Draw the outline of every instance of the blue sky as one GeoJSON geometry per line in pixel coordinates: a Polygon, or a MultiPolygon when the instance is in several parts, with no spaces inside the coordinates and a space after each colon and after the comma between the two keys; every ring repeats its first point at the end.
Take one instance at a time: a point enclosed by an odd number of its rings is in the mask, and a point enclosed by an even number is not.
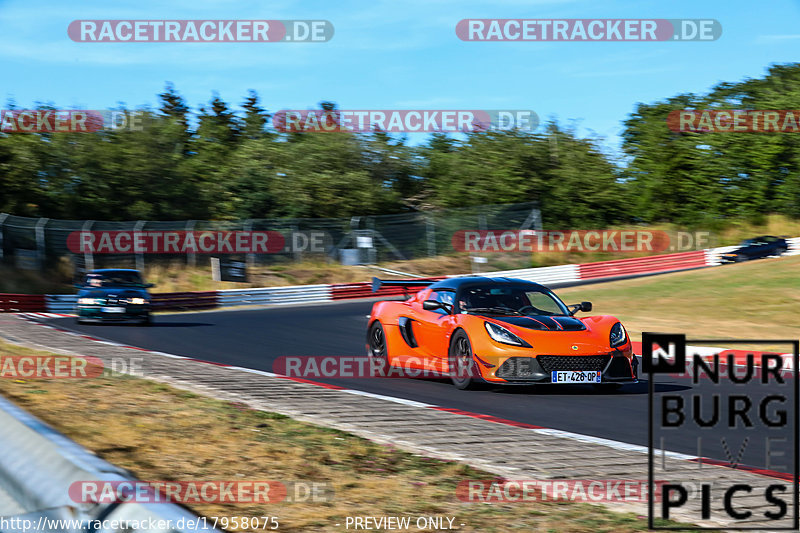
{"type": "Polygon", "coordinates": [[[123,103],[130,107],[157,106],[157,96],[169,79],[195,110],[217,90],[223,99],[238,106],[250,88],[257,90],[268,110],[312,108],[322,100],[332,100],[344,109],[534,109],[542,121],[555,117],[563,124],[575,124],[581,134],[603,136],[610,150],[617,146],[622,123],[638,102],[649,102],[683,92],[704,92],[718,82],[761,76],[769,64],[800,61],[800,2],[785,0],[757,3],[721,1],[647,1],[631,2],[583,0],[405,0],[401,1],[243,0],[232,1],[182,0],[163,1],[83,0],[79,2],[0,0],[0,58],[3,101],[13,98],[18,107],[31,107],[37,102],[50,102],[61,108],[105,109],[123,103]],[[328,19],[337,31],[329,43],[76,43],[68,39],[66,26],[75,19],[328,19]],[[455,36],[455,25],[462,18],[714,18],[722,22],[723,36],[715,42],[517,42],[463,42],[455,36]]]}

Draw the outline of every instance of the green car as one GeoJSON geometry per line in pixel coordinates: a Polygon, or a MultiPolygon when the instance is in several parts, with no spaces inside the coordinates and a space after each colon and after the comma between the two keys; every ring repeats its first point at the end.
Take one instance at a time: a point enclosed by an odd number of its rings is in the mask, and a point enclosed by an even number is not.
{"type": "Polygon", "coordinates": [[[141,325],[148,325],[152,324],[151,315],[151,296],[146,289],[154,284],[145,284],[139,271],[131,269],[99,269],[88,272],[81,283],[75,285],[79,290],[76,308],[77,320],[79,324],[89,323],[135,321],[141,325]]]}

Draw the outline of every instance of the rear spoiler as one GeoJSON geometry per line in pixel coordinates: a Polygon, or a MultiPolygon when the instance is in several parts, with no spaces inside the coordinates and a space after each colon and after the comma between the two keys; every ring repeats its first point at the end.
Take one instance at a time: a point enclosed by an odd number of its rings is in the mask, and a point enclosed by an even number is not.
{"type": "Polygon", "coordinates": [[[408,288],[409,287],[426,287],[436,282],[433,280],[426,280],[404,281],[386,280],[382,280],[376,277],[372,277],[372,292],[375,293],[383,286],[396,286],[408,288]]]}

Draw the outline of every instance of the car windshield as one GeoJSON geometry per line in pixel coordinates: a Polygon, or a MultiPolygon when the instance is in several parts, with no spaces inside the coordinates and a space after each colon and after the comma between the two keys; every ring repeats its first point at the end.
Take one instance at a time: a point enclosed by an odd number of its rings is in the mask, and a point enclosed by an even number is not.
{"type": "Polygon", "coordinates": [[[138,272],[120,271],[111,271],[113,272],[93,273],[87,275],[84,285],[91,287],[142,287],[144,284],[138,272]]]}
{"type": "Polygon", "coordinates": [[[532,288],[507,286],[509,287],[471,287],[463,290],[459,297],[459,312],[466,313],[508,315],[544,316],[564,316],[569,314],[565,305],[552,292],[532,288]]]}

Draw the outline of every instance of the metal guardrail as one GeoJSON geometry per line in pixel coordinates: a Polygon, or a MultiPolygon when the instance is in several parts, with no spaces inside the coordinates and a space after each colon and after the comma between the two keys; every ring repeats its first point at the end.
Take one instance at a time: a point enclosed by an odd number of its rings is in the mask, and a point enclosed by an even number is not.
{"type": "Polygon", "coordinates": [[[707,265],[712,266],[716,266],[722,264],[720,258],[722,254],[730,252],[736,249],[740,246],[738,245],[729,246],[721,247],[705,250],[706,256],[706,261],[707,265]]]}
{"type": "Polygon", "coordinates": [[[285,304],[326,302],[331,300],[331,285],[314,285],[245,289],[222,290],[217,292],[219,305],[223,307],[251,305],[278,305],[285,304]]]}
{"type": "MultiPolygon", "coordinates": [[[[478,274],[477,275],[492,277],[507,277],[527,280],[542,284],[568,283],[569,282],[579,281],[578,265],[574,264],[568,265],[560,265],[556,266],[489,272],[478,274]]],[[[465,275],[457,275],[449,277],[462,277],[465,275]]]]}
{"type": "Polygon", "coordinates": [[[6,518],[27,518],[37,525],[39,517],[80,523],[82,527],[67,529],[63,523],[61,529],[55,528],[52,523],[45,530],[61,532],[90,531],[89,523],[96,519],[137,521],[154,524],[171,522],[172,528],[137,530],[142,532],[199,531],[213,532],[218,530],[200,528],[196,516],[178,505],[167,503],[150,504],[129,502],[124,504],[78,503],[71,498],[69,489],[74,482],[85,481],[93,482],[136,481],[128,472],[101,459],[36,418],[0,396],[0,451],[0,487],[13,501],[5,502],[6,508],[0,508],[0,516],[6,518]],[[198,527],[177,529],[177,524],[194,522],[198,527]]]}
{"type": "Polygon", "coordinates": [[[43,295],[17,294],[0,294],[0,312],[19,312],[40,311],[44,309],[45,299],[43,295]]]}
{"type": "Polygon", "coordinates": [[[625,276],[639,274],[689,269],[707,266],[705,252],[704,250],[689,252],[632,258],[583,264],[579,264],[580,280],[625,276]]]}
{"type": "Polygon", "coordinates": [[[793,238],[787,239],[789,246],[789,251],[784,255],[800,255],[800,237],[793,238]]]}
{"type": "Polygon", "coordinates": [[[73,312],[78,298],[74,293],[69,295],[45,295],[45,306],[47,312],[68,314],[73,312]]]}
{"type": "Polygon", "coordinates": [[[187,292],[165,293],[158,293],[152,294],[151,302],[151,306],[154,311],[177,310],[193,310],[212,309],[218,307],[218,291],[205,291],[203,292],[187,292]]]}
{"type": "MultiPolygon", "coordinates": [[[[340,284],[331,285],[331,296],[333,300],[338,300],[402,295],[416,292],[415,288],[410,290],[403,287],[383,286],[376,292],[372,292],[372,284],[368,282],[356,282],[358,283],[340,284]]],[[[442,277],[432,277],[428,278],[415,278],[412,280],[403,280],[406,281],[437,281],[446,278],[442,277]]]]}

